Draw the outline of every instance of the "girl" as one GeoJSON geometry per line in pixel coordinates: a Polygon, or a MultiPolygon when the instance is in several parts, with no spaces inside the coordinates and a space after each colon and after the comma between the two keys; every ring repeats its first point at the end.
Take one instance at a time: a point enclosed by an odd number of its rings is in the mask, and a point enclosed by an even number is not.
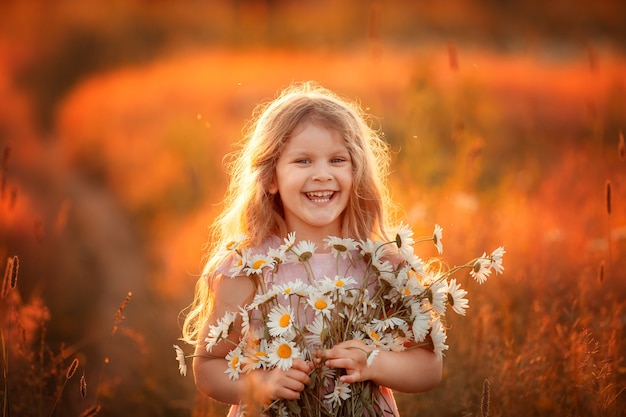
{"type": "MultiPolygon", "coordinates": [[[[212,346],[207,358],[207,341],[210,327],[226,314],[250,303],[260,287],[259,282],[234,267],[235,260],[221,249],[240,236],[247,238],[237,246],[252,253],[261,253],[285,239],[293,232],[299,241],[310,241],[319,248],[325,248],[324,239],[331,236],[361,240],[372,238],[387,240],[387,219],[390,203],[385,183],[389,162],[387,144],[367,124],[365,116],[357,105],[339,98],[336,94],[313,83],[308,82],[287,87],[274,101],[259,108],[249,127],[240,151],[230,166],[231,174],[223,212],[215,221],[212,230],[212,244],[204,272],[197,284],[195,298],[183,328],[184,339],[197,347],[193,367],[197,387],[203,393],[217,400],[231,404],[246,404],[248,411],[266,406],[276,399],[297,400],[310,381],[310,372],[321,360],[328,367],[342,370],[341,382],[350,383],[371,380],[380,386],[386,415],[399,415],[390,390],[412,393],[429,390],[440,382],[443,364],[429,348],[376,352],[373,362],[369,361],[372,349],[355,340],[341,342],[317,355],[314,361],[294,359],[290,368],[258,369],[232,380],[227,373],[228,362],[226,358],[240,333],[230,332],[228,338],[212,346]]],[[[327,276],[337,268],[337,260],[318,250],[309,261],[318,276],[327,276]]],[[[273,276],[272,286],[293,280],[297,265],[282,265],[273,276]]],[[[236,415],[241,408],[234,405],[229,415],[236,415]]],[[[239,317],[234,323],[234,328],[241,328],[242,324],[239,317]]]]}

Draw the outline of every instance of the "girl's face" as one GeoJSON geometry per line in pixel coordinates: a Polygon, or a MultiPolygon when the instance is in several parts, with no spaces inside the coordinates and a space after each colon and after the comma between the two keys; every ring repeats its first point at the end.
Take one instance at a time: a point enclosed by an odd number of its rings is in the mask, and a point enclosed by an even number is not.
{"type": "Polygon", "coordinates": [[[340,236],[342,223],[342,215],[347,206],[352,189],[353,179],[353,169],[351,157],[343,139],[338,132],[309,122],[304,122],[296,127],[291,137],[285,145],[277,162],[275,179],[269,190],[270,193],[279,193],[282,202],[287,230],[296,232],[298,240],[305,239],[320,243],[323,238],[329,235],[340,236]]]}

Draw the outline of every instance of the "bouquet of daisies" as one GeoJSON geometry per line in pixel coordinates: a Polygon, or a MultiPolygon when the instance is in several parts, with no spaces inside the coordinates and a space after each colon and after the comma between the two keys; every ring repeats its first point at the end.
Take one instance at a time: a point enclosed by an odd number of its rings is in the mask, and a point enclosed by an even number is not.
{"type": "MultiPolygon", "coordinates": [[[[417,242],[432,241],[442,254],[442,228],[437,224],[432,236],[415,240],[411,229],[404,224],[398,230],[394,240],[389,242],[359,241],[328,236],[324,243],[338,261],[335,276],[316,277],[309,262],[317,248],[311,241],[296,242],[295,234],[290,234],[282,244],[263,253],[252,253],[246,248],[240,248],[241,239],[228,245],[234,259],[231,276],[244,274],[257,276],[258,291],[252,302],[236,311],[229,312],[210,328],[205,342],[208,356],[217,343],[228,340],[229,332],[240,331],[239,341],[227,355],[228,366],[226,372],[232,380],[255,369],[290,368],[295,357],[311,361],[316,351],[323,351],[342,341],[356,339],[367,345],[368,365],[372,363],[380,350],[400,351],[428,345],[440,358],[447,349],[445,319],[447,307],[462,315],[468,307],[467,293],[451,275],[462,269],[468,269],[471,276],[482,284],[494,270],[498,275],[503,272],[502,258],[505,253],[503,246],[457,267],[443,269],[440,263],[424,262],[413,250],[417,242]],[[273,275],[285,264],[301,264],[303,276],[290,282],[273,285],[273,275]],[[339,268],[340,258],[356,268],[339,268]],[[235,329],[233,325],[239,315],[242,323],[241,329],[235,329]]],[[[377,385],[370,381],[347,384],[340,380],[341,370],[327,368],[322,360],[311,373],[311,382],[297,401],[276,400],[263,412],[269,416],[301,415],[306,416],[343,416],[382,415],[387,408],[385,399],[377,385]]],[[[186,373],[185,355],[180,347],[175,345],[181,373],[186,373]]]]}

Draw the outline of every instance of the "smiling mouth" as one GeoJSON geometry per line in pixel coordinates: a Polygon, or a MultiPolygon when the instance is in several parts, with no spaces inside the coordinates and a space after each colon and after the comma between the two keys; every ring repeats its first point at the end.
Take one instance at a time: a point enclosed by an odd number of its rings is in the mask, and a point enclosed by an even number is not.
{"type": "Polygon", "coordinates": [[[309,200],[310,200],[315,203],[320,204],[326,203],[330,201],[334,195],[336,193],[333,191],[321,191],[317,192],[309,192],[305,193],[309,200]]]}

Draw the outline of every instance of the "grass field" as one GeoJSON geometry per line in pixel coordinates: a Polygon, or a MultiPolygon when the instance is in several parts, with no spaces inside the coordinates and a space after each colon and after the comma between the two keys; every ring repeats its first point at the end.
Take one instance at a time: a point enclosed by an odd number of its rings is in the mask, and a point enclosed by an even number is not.
{"type": "MultiPolygon", "coordinates": [[[[78,82],[58,102],[45,135],[36,127],[33,100],[11,81],[9,68],[0,69],[1,117],[0,269],[8,264],[0,307],[3,344],[3,416],[76,415],[100,405],[98,415],[203,416],[224,415],[225,407],[197,396],[191,378],[179,376],[171,347],[179,335],[179,312],[190,302],[210,224],[226,187],[222,159],[232,148],[255,105],[292,81],[312,79],[359,102],[373,114],[395,152],[390,186],[404,216],[419,235],[430,234],[436,222],[444,227],[444,261],[454,265],[501,245],[506,246],[505,273],[478,286],[469,276],[459,277],[469,291],[469,315],[450,320],[443,383],[432,392],[397,396],[402,415],[489,416],[623,416],[626,405],[625,323],[626,319],[626,162],[624,153],[626,57],[608,46],[582,46],[557,53],[539,41],[512,53],[447,41],[434,40],[410,47],[371,42],[338,49],[252,46],[236,48],[193,46],[92,74],[78,82]],[[70,377],[72,360],[80,360],[75,373],[70,377]]],[[[0,44],[3,61],[14,53],[9,44],[0,44]]],[[[434,249],[424,246],[423,256],[435,256],[434,249]]]]}

